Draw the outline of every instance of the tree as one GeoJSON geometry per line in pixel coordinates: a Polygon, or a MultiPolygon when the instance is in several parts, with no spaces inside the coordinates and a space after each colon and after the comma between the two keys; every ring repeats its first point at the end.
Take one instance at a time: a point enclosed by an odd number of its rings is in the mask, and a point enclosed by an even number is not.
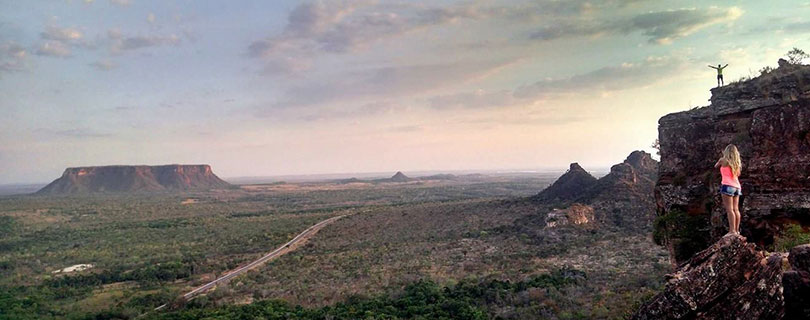
{"type": "Polygon", "coordinates": [[[795,47],[789,51],[786,55],[790,64],[802,64],[803,60],[808,58],[810,55],[809,55],[802,50],[795,47]]]}
{"type": "Polygon", "coordinates": [[[773,71],[774,69],[773,67],[769,66],[765,66],[759,70],[760,75],[764,75],[769,73],[773,71]]]}

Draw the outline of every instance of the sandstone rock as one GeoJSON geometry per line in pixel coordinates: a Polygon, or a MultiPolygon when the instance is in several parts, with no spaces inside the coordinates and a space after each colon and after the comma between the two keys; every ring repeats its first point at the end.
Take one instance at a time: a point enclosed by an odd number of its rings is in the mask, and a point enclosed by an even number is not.
{"type": "Polygon", "coordinates": [[[548,213],[546,220],[546,227],[557,227],[565,225],[580,225],[589,223],[594,220],[594,209],[589,206],[577,203],[575,203],[564,209],[555,209],[548,213]]]}
{"type": "Polygon", "coordinates": [[[746,242],[739,236],[729,236],[723,238],[708,248],[696,254],[671,275],[663,291],[648,301],[633,315],[632,319],[780,319],[784,313],[781,280],[783,254],[776,253],[767,256],[756,249],[754,245],[746,242]]]}
{"type": "Polygon", "coordinates": [[[663,216],[678,211],[704,220],[707,229],[694,231],[689,239],[669,238],[666,242],[672,252],[685,252],[681,257],[672,257],[676,265],[718,239],[727,232],[727,222],[718,191],[721,176],[713,166],[725,145],[735,143],[741,151],[743,163],[741,179],[743,194],[740,206],[742,213],[741,231],[749,240],[764,248],[773,243],[775,237],[790,223],[810,227],[810,66],[796,65],[784,65],[767,74],[751,80],[712,89],[711,106],[667,115],[659,119],[659,138],[661,157],[659,176],[655,191],[658,216],[663,216]],[[686,242],[693,247],[675,247],[686,242]]]}

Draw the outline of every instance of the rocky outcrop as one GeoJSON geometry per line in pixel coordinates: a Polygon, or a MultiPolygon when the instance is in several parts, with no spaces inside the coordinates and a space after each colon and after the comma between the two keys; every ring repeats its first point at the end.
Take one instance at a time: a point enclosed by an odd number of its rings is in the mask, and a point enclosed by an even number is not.
{"type": "Polygon", "coordinates": [[[39,190],[36,194],[44,195],[63,194],[114,193],[139,192],[156,192],[190,190],[199,190],[221,188],[229,188],[233,186],[222,180],[213,173],[209,165],[173,165],[151,166],[122,166],[115,166],[79,167],[66,169],[61,177],[39,190]]]}
{"type": "Polygon", "coordinates": [[[599,179],[595,178],[576,163],[572,163],[568,171],[551,185],[533,198],[535,201],[563,208],[549,213],[550,220],[546,224],[561,225],[559,218],[564,215],[568,217],[570,212],[582,212],[581,206],[586,206],[591,212],[593,217],[588,221],[598,221],[602,223],[622,228],[647,232],[651,227],[655,205],[653,194],[653,189],[657,175],[658,165],[648,152],[641,151],[634,151],[622,162],[611,167],[610,173],[599,179]]]}
{"type": "Polygon", "coordinates": [[[663,291],[642,305],[640,309],[633,315],[632,319],[781,319],[785,313],[782,286],[782,266],[785,253],[766,254],[756,250],[755,245],[748,243],[740,236],[727,236],[692,257],[670,277],[663,291]]]}
{"type": "Polygon", "coordinates": [[[568,171],[561,176],[551,185],[535,196],[536,200],[545,202],[560,201],[565,201],[576,200],[583,196],[585,191],[593,187],[596,183],[597,179],[587,172],[577,163],[571,163],[568,171]]]}
{"type": "Polygon", "coordinates": [[[803,320],[810,319],[810,244],[795,247],[790,251],[789,262],[791,269],[783,274],[783,282],[785,301],[785,319],[794,319],[803,320]]]}
{"type": "Polygon", "coordinates": [[[725,146],[730,143],[737,145],[742,155],[743,169],[740,179],[743,187],[743,195],[740,206],[742,213],[741,231],[748,239],[764,249],[790,224],[798,224],[807,229],[810,225],[810,66],[782,64],[778,69],[751,80],[712,89],[711,104],[707,107],[666,115],[659,120],[659,136],[661,159],[658,182],[655,188],[657,212],[664,222],[655,227],[669,248],[675,264],[681,263],[697,252],[707,247],[727,232],[727,220],[717,191],[721,178],[713,166],[725,146]],[[690,225],[689,230],[679,229],[679,225],[690,225]]]}
{"type": "Polygon", "coordinates": [[[662,292],[643,304],[632,318],[641,319],[810,319],[810,245],[795,246],[790,252],[767,253],[759,250],[771,248],[775,238],[800,239],[782,233],[787,229],[805,233],[810,226],[810,90],[810,66],[792,65],[780,62],[780,68],[757,78],[712,90],[711,106],[668,115],[659,120],[659,138],[661,157],[659,176],[655,191],[658,218],[655,224],[654,239],[669,247],[673,263],[679,266],[662,292]],[[737,145],[743,157],[743,172],[740,179],[743,186],[741,230],[750,242],[738,235],[721,236],[727,232],[727,223],[717,190],[721,178],[713,165],[729,142],[737,145]]]}
{"type": "Polygon", "coordinates": [[[549,228],[557,227],[567,225],[578,225],[587,224],[594,221],[594,209],[589,206],[577,203],[575,203],[564,209],[553,209],[546,217],[546,227],[549,228]]]}

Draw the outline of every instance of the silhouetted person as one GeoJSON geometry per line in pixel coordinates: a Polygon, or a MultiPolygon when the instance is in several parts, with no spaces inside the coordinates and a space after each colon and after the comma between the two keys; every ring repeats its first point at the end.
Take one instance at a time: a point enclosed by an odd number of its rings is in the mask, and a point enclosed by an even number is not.
{"type": "Polygon", "coordinates": [[[709,67],[717,70],[717,77],[718,87],[724,85],[723,76],[722,72],[724,68],[725,68],[729,65],[721,66],[719,63],[717,66],[717,67],[710,65],[709,66],[709,67]]]}

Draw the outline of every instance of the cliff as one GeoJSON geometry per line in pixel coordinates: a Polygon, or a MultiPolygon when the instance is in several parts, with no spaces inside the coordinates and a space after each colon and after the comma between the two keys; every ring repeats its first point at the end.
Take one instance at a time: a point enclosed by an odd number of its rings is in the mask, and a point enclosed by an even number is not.
{"type": "MultiPolygon", "coordinates": [[[[759,77],[712,90],[711,106],[667,115],[659,120],[659,138],[661,157],[658,181],[655,188],[657,215],[653,234],[656,241],[667,246],[674,264],[678,266],[662,292],[643,304],[632,319],[810,319],[810,245],[799,245],[786,252],[769,253],[763,250],[777,248],[771,245],[788,229],[806,233],[810,227],[810,84],[810,66],[790,65],[780,59],[780,67],[759,77]],[[713,165],[720,155],[721,150],[729,143],[737,144],[743,158],[741,210],[742,215],[741,230],[744,237],[737,235],[721,236],[727,232],[727,223],[718,192],[720,177],[713,165]]],[[[794,234],[794,240],[803,238],[794,234]]]]}
{"type": "Polygon", "coordinates": [[[656,227],[661,241],[667,245],[676,264],[684,261],[718,239],[727,232],[727,222],[718,191],[720,177],[713,166],[725,146],[730,143],[737,144],[742,156],[743,170],[740,177],[743,193],[740,206],[742,215],[741,229],[744,236],[762,247],[772,244],[775,236],[791,224],[801,225],[805,230],[810,227],[810,130],[810,66],[781,64],[780,67],[769,73],[750,80],[713,89],[710,106],[667,115],[659,119],[659,136],[661,159],[658,182],[655,188],[657,214],[670,224],[662,223],[656,227]],[[685,230],[677,226],[690,226],[685,230]]]}
{"type": "Polygon", "coordinates": [[[35,193],[40,195],[69,194],[109,193],[141,192],[156,192],[190,190],[198,190],[233,187],[228,183],[222,180],[213,173],[209,165],[163,165],[161,166],[106,166],[67,168],[61,176],[35,193]]]}

